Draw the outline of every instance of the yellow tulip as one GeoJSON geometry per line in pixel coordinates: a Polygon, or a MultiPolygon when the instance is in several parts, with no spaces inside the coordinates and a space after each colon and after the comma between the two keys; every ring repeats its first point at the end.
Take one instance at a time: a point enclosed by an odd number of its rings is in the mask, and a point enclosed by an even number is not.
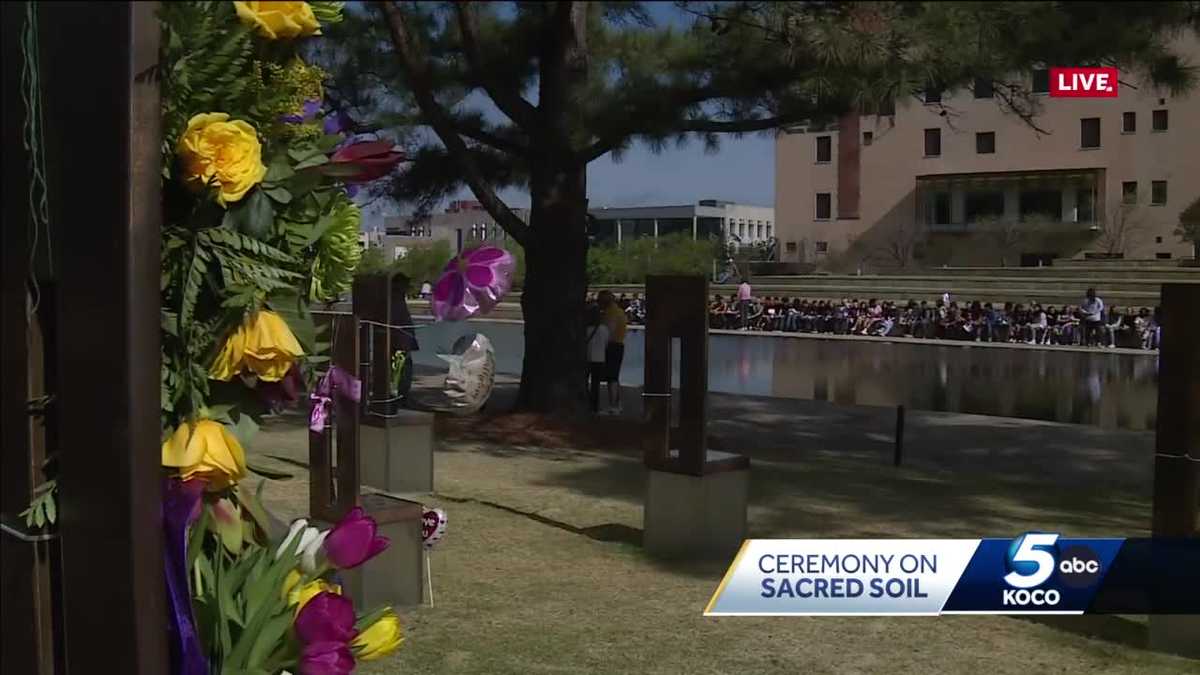
{"type": "Polygon", "coordinates": [[[227,339],[209,371],[211,378],[227,382],[237,374],[246,370],[253,372],[262,380],[275,382],[282,379],[298,357],[305,353],[281,316],[268,310],[261,310],[248,317],[227,339]]]}
{"type": "Polygon", "coordinates": [[[206,479],[208,483],[207,489],[211,491],[220,490],[242,479],[246,473],[246,467],[244,450],[234,435],[221,423],[211,420],[200,420],[192,424],[180,424],[173,433],[162,445],[162,465],[178,469],[180,478],[185,480],[195,477],[206,479]]]}
{"type": "Polygon", "coordinates": [[[242,120],[229,121],[229,115],[224,113],[202,113],[192,117],[176,148],[182,164],[184,181],[198,190],[212,185],[218,189],[217,200],[223,207],[242,199],[248,191],[264,179],[267,169],[261,159],[262,149],[254,127],[242,120]]]}
{"type": "Polygon", "coordinates": [[[315,16],[309,3],[289,1],[234,1],[237,14],[244,23],[256,26],[260,35],[269,39],[287,39],[312,35],[320,35],[320,25],[315,16]]]}
{"type": "MultiPolygon", "coordinates": [[[[330,592],[341,596],[342,590],[339,585],[329,583],[321,579],[316,579],[306,584],[299,585],[299,574],[294,571],[289,573],[288,580],[292,579],[292,574],[298,575],[292,583],[292,587],[287,589],[286,598],[289,606],[294,606],[294,613],[298,614],[306,603],[321,592],[330,592]]],[[[285,588],[288,582],[285,581],[285,588]]]]}
{"type": "Polygon", "coordinates": [[[357,660],[367,661],[381,658],[391,653],[400,647],[404,639],[402,627],[398,616],[391,610],[387,610],[385,614],[356,637],[351,643],[357,660]]]}

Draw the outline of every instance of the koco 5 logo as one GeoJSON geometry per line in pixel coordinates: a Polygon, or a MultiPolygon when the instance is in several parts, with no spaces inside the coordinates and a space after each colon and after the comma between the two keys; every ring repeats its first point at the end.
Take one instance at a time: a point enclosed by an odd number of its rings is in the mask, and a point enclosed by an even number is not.
{"type": "Polygon", "coordinates": [[[1100,574],[1099,557],[1090,548],[1083,546],[1071,546],[1060,552],[1057,546],[1059,535],[1051,533],[1027,533],[1013,540],[1008,550],[1005,562],[1008,572],[1002,580],[1011,588],[1003,590],[1003,605],[1057,605],[1061,598],[1059,590],[1037,588],[1051,579],[1057,571],[1059,581],[1065,585],[1076,588],[1086,587],[1096,582],[1100,574]]]}

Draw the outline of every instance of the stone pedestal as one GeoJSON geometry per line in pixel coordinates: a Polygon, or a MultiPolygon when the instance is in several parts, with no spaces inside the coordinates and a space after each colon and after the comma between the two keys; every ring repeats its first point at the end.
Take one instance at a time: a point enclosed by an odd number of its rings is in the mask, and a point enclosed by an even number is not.
{"type": "Polygon", "coordinates": [[[423,545],[421,531],[422,506],[418,503],[377,494],[362,496],[363,507],[379,522],[379,534],[391,540],[388,548],[358,568],[341,572],[345,594],[352,599],[358,611],[369,612],[381,606],[415,606],[421,604],[424,592],[423,545]]]}
{"type": "Polygon", "coordinates": [[[405,494],[424,494],[433,492],[433,454],[437,444],[434,413],[409,410],[401,410],[387,417],[370,414],[362,415],[360,430],[360,465],[362,484],[390,493],[405,494]]]}
{"type": "Polygon", "coordinates": [[[710,450],[707,454],[706,472],[698,476],[667,469],[648,467],[647,488],[644,511],[643,540],[646,551],[656,557],[725,558],[734,555],[747,535],[747,512],[749,481],[749,463],[745,457],[710,450]]]}

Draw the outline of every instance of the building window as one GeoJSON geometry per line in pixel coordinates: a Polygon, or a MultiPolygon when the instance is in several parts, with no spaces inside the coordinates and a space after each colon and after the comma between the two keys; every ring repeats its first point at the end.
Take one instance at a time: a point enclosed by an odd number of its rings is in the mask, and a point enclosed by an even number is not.
{"type": "Polygon", "coordinates": [[[1168,130],[1168,111],[1164,109],[1159,110],[1154,110],[1152,113],[1152,130],[1160,132],[1168,130]]]}
{"type": "Polygon", "coordinates": [[[828,253],[828,241],[815,241],[815,249],[816,253],[828,253]]]}
{"type": "Polygon", "coordinates": [[[949,224],[951,221],[951,193],[943,192],[933,194],[929,224],[949,224]]]}
{"type": "Polygon", "coordinates": [[[1032,72],[1032,89],[1033,93],[1049,93],[1049,73],[1047,69],[1034,69],[1032,72]]]}
{"type": "Polygon", "coordinates": [[[943,91],[934,84],[931,83],[926,85],[924,92],[924,102],[928,104],[931,103],[941,103],[943,91]]]}
{"type": "Polygon", "coordinates": [[[941,155],[941,136],[940,129],[935,128],[924,130],[924,155],[927,157],[936,157],[941,155]]]}
{"type": "Polygon", "coordinates": [[[1083,223],[1090,223],[1094,221],[1095,198],[1095,194],[1093,190],[1089,188],[1081,188],[1076,190],[1076,222],[1083,223]]]}
{"type": "Polygon", "coordinates": [[[832,206],[832,197],[831,193],[816,193],[816,220],[827,220],[831,218],[832,206]]]}
{"type": "Polygon", "coordinates": [[[1165,205],[1167,201],[1167,181],[1152,181],[1152,186],[1151,205],[1165,205]]]}
{"type": "Polygon", "coordinates": [[[1172,255],[1168,252],[1160,252],[1156,254],[1156,259],[1171,259],[1172,255]]]}
{"type": "Polygon", "coordinates": [[[831,161],[831,136],[818,136],[816,139],[816,162],[821,163],[827,163],[831,161]]]}
{"type": "Polygon", "coordinates": [[[1081,128],[1081,148],[1099,148],[1101,144],[1100,137],[1100,118],[1083,118],[1080,120],[1081,128]]]}
{"type": "Polygon", "coordinates": [[[760,222],[757,226],[757,235],[759,239],[764,239],[764,225],[760,222]]]}
{"type": "Polygon", "coordinates": [[[1126,181],[1122,183],[1122,202],[1125,204],[1137,204],[1137,181],[1126,181]]]}
{"type": "Polygon", "coordinates": [[[968,192],[965,197],[965,219],[969,224],[984,218],[1001,218],[1004,214],[1004,194],[1000,191],[982,191],[980,192],[968,192]]]}
{"type": "Polygon", "coordinates": [[[766,234],[767,238],[771,238],[773,234],[772,229],[772,225],[768,222],[766,225],[766,234]]]}
{"type": "Polygon", "coordinates": [[[976,146],[977,154],[995,154],[995,132],[981,132],[976,134],[976,146]]]}
{"type": "Polygon", "coordinates": [[[973,87],[974,99],[988,99],[993,98],[994,92],[993,82],[991,78],[975,78],[973,87]]]}
{"type": "Polygon", "coordinates": [[[1019,211],[1022,221],[1029,219],[1047,219],[1053,222],[1062,222],[1062,194],[1060,190],[1022,190],[1019,194],[1019,211]]]}
{"type": "Polygon", "coordinates": [[[786,242],[786,251],[789,253],[795,253],[797,250],[797,242],[786,242]]]}
{"type": "Polygon", "coordinates": [[[868,146],[872,145],[873,141],[873,132],[869,131],[865,131],[862,135],[862,146],[868,146]]]}
{"type": "Polygon", "coordinates": [[[1136,112],[1124,112],[1122,118],[1122,133],[1136,133],[1136,112]]]}
{"type": "Polygon", "coordinates": [[[1155,239],[1155,243],[1157,244],[1161,244],[1163,240],[1161,236],[1156,236],[1155,239]]]}

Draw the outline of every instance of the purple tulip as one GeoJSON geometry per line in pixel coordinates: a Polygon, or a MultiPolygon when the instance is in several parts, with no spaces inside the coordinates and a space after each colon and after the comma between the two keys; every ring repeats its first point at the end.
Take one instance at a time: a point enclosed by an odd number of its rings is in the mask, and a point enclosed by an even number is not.
{"type": "Polygon", "coordinates": [[[374,519],[366,515],[361,507],[355,507],[331,530],[325,542],[325,553],[329,562],[339,569],[348,569],[357,567],[387,548],[389,541],[386,537],[377,536],[377,525],[374,519]]]}
{"type": "Polygon", "coordinates": [[[323,124],[323,130],[326,135],[336,135],[341,133],[352,126],[351,120],[345,114],[339,111],[329,113],[324,119],[323,124]]]}
{"type": "Polygon", "coordinates": [[[355,663],[352,652],[347,644],[343,642],[318,642],[305,645],[301,653],[299,668],[300,675],[348,675],[354,671],[355,663]]]}
{"type": "Polygon", "coordinates": [[[465,319],[477,313],[486,314],[499,302],[511,287],[516,259],[508,252],[495,246],[481,246],[451,259],[434,287],[432,309],[436,319],[456,321],[465,319]]]}
{"type": "Polygon", "coordinates": [[[325,642],[347,643],[358,635],[354,627],[356,617],[352,601],[346,597],[326,591],[314,595],[302,608],[295,619],[294,625],[296,636],[305,644],[325,642]]]}

